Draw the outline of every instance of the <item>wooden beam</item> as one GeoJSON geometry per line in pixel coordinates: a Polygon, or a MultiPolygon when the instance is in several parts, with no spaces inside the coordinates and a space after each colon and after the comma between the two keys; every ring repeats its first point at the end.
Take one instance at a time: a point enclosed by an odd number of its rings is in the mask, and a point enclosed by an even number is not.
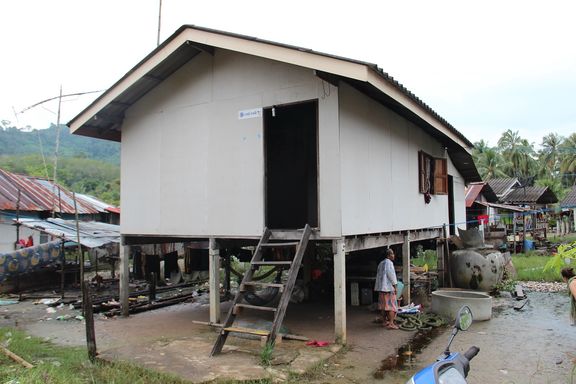
{"type": "Polygon", "coordinates": [[[404,290],[402,294],[404,301],[407,305],[411,303],[411,299],[410,268],[410,235],[406,234],[404,237],[404,242],[402,248],[402,260],[403,270],[402,274],[404,286],[404,290]]]}
{"type": "Polygon", "coordinates": [[[210,323],[219,323],[221,320],[220,295],[220,251],[218,247],[218,244],[215,238],[210,238],[209,243],[209,287],[210,309],[210,323]]]}
{"type": "Polygon", "coordinates": [[[333,240],[334,264],[334,299],[335,321],[335,339],[338,344],[346,344],[347,335],[346,334],[346,279],[345,256],[345,240],[343,239],[333,240]]]}
{"type": "Polygon", "coordinates": [[[119,294],[121,310],[123,317],[129,317],[129,266],[130,246],[122,245],[119,247],[120,255],[120,260],[119,283],[119,294]]]}
{"type": "Polygon", "coordinates": [[[361,250],[385,247],[387,247],[404,243],[404,234],[409,233],[412,242],[417,241],[433,239],[442,236],[442,228],[428,228],[426,229],[405,231],[394,233],[368,234],[345,238],[345,248],[346,252],[351,252],[361,250]]]}

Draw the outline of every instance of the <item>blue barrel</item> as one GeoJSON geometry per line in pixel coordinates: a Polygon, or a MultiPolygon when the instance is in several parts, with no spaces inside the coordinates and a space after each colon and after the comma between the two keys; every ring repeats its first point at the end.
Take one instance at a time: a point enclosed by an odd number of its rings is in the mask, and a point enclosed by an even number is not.
{"type": "Polygon", "coordinates": [[[534,241],[530,240],[524,240],[524,251],[534,250],[534,241]]]}

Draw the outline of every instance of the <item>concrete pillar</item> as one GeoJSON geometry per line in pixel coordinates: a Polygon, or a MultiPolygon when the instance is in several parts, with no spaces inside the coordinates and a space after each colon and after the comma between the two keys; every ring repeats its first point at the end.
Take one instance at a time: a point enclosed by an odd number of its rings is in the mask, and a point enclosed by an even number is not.
{"type": "Polygon", "coordinates": [[[404,241],[402,249],[402,260],[403,270],[402,277],[404,286],[404,290],[402,294],[404,301],[407,305],[411,303],[411,295],[410,272],[410,247],[409,232],[404,237],[404,241]]]}
{"type": "Polygon", "coordinates": [[[221,318],[220,297],[220,253],[217,242],[215,238],[209,238],[209,288],[210,310],[210,323],[220,323],[221,318]]]}
{"type": "Polygon", "coordinates": [[[343,238],[339,239],[333,241],[334,263],[334,299],[335,321],[335,341],[340,344],[346,344],[347,335],[346,334],[346,279],[345,256],[345,243],[343,238]]]}
{"type": "Polygon", "coordinates": [[[126,246],[120,245],[119,250],[120,256],[119,283],[119,294],[121,310],[122,316],[127,317],[129,316],[129,268],[130,246],[126,246]]]}

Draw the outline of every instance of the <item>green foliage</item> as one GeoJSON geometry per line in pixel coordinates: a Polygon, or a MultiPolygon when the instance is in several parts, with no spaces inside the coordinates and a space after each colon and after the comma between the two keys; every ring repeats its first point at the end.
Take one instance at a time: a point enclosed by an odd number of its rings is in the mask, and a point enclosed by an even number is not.
{"type": "Polygon", "coordinates": [[[59,347],[38,338],[31,337],[20,331],[0,327],[0,344],[4,345],[10,350],[35,366],[31,369],[24,368],[0,353],[0,383],[68,383],[72,384],[89,383],[122,383],[183,384],[187,382],[174,376],[151,371],[131,364],[122,362],[106,363],[99,361],[93,364],[88,359],[86,350],[82,348],[59,347]]]}
{"type": "Polygon", "coordinates": [[[549,270],[545,270],[546,263],[551,259],[547,256],[543,256],[532,253],[525,254],[512,255],[512,261],[516,271],[518,281],[541,281],[548,282],[561,281],[560,275],[555,271],[549,270]]]}
{"type": "Polygon", "coordinates": [[[45,157],[53,158],[56,148],[56,140],[58,133],[60,137],[59,150],[59,156],[65,157],[86,158],[98,160],[117,165],[120,163],[120,144],[115,142],[71,134],[68,127],[64,125],[60,125],[60,130],[54,125],[47,129],[24,131],[20,130],[14,127],[5,127],[0,130],[0,148],[2,148],[2,155],[14,155],[37,154],[41,156],[43,151],[45,157]]]}
{"type": "MultiPolygon", "coordinates": [[[[91,195],[113,205],[119,205],[120,199],[120,168],[116,165],[96,160],[84,158],[68,158],[64,157],[59,159],[57,177],[57,183],[74,192],[91,195]]],[[[54,166],[52,161],[46,163],[46,167],[44,167],[44,162],[40,155],[22,155],[20,156],[0,156],[0,168],[15,173],[44,178],[52,179],[54,166]]]]}
{"type": "Polygon", "coordinates": [[[411,264],[418,267],[423,267],[424,265],[428,265],[429,269],[433,270],[437,269],[437,254],[435,250],[424,250],[422,246],[418,244],[417,251],[417,257],[411,259],[411,264]]]}
{"type": "Polygon", "coordinates": [[[562,268],[567,265],[565,259],[576,260],[576,241],[573,242],[562,244],[558,246],[558,251],[555,256],[550,259],[546,264],[543,271],[553,271],[557,274],[559,274],[562,268]]]}
{"type": "Polygon", "coordinates": [[[273,347],[272,343],[269,342],[265,344],[260,352],[260,363],[264,366],[269,366],[271,363],[274,346],[273,347]]]}

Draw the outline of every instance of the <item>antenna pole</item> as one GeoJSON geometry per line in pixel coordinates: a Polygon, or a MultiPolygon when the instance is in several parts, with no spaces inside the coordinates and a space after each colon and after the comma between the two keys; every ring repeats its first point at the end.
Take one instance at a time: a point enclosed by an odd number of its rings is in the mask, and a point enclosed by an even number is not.
{"type": "Polygon", "coordinates": [[[55,195],[55,191],[57,180],[57,170],[58,156],[60,140],[60,119],[61,111],[62,91],[62,87],[60,84],[60,90],[58,100],[57,122],[56,125],[56,141],[54,157],[53,188],[53,202],[52,217],[55,218],[55,208],[56,204],[55,195]]]}
{"type": "Polygon", "coordinates": [[[160,44],[160,39],[161,23],[162,5],[162,0],[159,0],[159,4],[158,21],[158,25],[157,42],[157,46],[161,45],[160,44]]]}

